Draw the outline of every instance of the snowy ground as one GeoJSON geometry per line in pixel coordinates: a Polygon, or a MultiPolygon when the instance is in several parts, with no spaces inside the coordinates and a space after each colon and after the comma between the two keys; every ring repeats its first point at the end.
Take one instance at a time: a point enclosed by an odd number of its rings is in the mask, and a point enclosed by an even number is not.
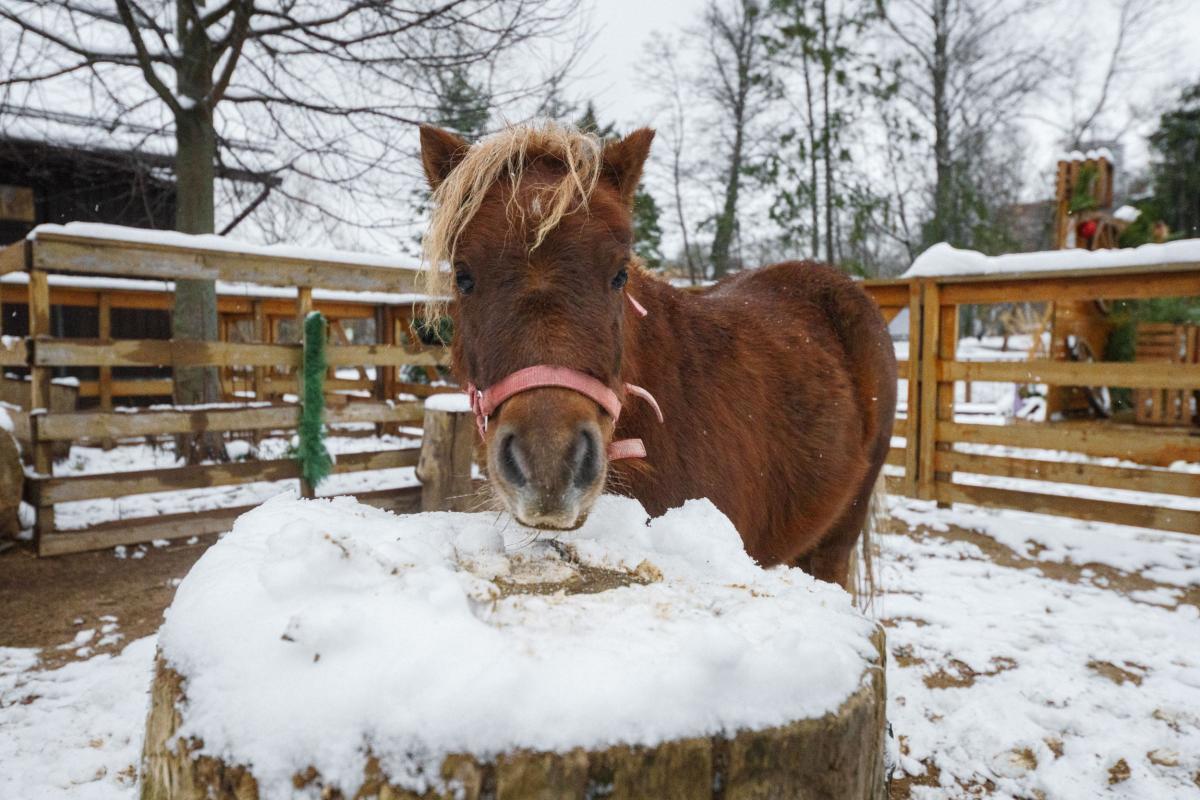
{"type": "MultiPolygon", "coordinates": [[[[890,717],[904,752],[895,797],[1200,798],[1200,542],[1182,536],[1034,515],[959,507],[944,511],[911,500],[893,500],[897,532],[882,536],[881,588],[874,610],[888,628],[890,717]]],[[[154,647],[153,637],[131,642],[119,655],[100,654],[55,670],[39,669],[37,651],[0,648],[0,798],[132,798],[154,647]]],[[[64,647],[87,654],[89,644],[120,632],[116,629],[83,631],[64,647]]]]}
{"type": "MultiPolygon", "coordinates": [[[[254,505],[297,485],[295,481],[246,483],[235,485],[107,498],[56,504],[56,525],[65,531],[117,520],[254,505]]],[[[54,466],[54,474],[58,477],[155,469],[168,469],[183,466],[168,441],[159,446],[148,444],[127,444],[111,449],[73,445],[69,457],[54,466]]],[[[417,482],[412,467],[330,475],[318,488],[318,495],[330,496],[412,486],[417,482]]],[[[383,451],[419,447],[419,430],[412,436],[352,436],[331,434],[324,440],[334,458],[341,454],[383,451]]],[[[234,460],[252,458],[270,460],[286,458],[290,440],[282,437],[261,439],[256,445],[242,439],[229,442],[226,449],[234,460]]]]}

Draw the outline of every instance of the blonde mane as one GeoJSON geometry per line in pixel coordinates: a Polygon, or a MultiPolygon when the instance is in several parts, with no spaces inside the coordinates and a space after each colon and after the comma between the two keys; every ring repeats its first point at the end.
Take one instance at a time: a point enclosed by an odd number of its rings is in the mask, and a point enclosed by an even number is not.
{"type": "Polygon", "coordinates": [[[522,179],[530,156],[545,156],[561,162],[565,174],[556,182],[540,188],[531,215],[537,221],[532,248],[536,249],[566,215],[585,208],[600,176],[602,164],[602,142],[598,137],[552,120],[509,127],[472,145],[463,158],[432,194],[433,208],[430,225],[423,239],[423,258],[417,286],[432,299],[426,305],[426,317],[431,318],[441,315],[452,290],[453,265],[459,237],[477,213],[491,187],[501,179],[509,180],[513,189],[509,199],[509,220],[527,212],[520,205],[516,190],[522,179]]]}

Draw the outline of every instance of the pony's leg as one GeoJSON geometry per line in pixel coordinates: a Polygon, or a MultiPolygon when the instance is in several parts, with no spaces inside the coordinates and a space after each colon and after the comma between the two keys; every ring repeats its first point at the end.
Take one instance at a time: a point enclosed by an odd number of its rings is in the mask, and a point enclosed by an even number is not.
{"type": "Polygon", "coordinates": [[[851,556],[866,526],[875,484],[873,479],[856,495],[851,503],[814,548],[796,560],[793,565],[816,578],[837,584],[849,590],[849,566],[851,556]]]}

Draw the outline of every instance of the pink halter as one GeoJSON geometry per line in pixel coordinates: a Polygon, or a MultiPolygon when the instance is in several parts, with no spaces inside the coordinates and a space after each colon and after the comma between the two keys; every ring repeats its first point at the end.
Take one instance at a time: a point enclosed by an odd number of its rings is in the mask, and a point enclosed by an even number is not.
{"type": "MultiPolygon", "coordinates": [[[[548,387],[566,388],[579,393],[592,400],[611,416],[615,427],[623,405],[616,393],[602,382],[577,370],[561,366],[537,365],[511,373],[487,389],[479,391],[474,384],[468,383],[466,387],[481,439],[487,431],[488,419],[503,402],[515,395],[532,389],[548,387]]],[[[610,442],[607,451],[609,460],[646,457],[646,451],[642,439],[627,439],[610,442]]],[[[660,423],[665,420],[656,399],[644,388],[626,383],[624,389],[651,405],[660,423]]],[[[628,299],[638,316],[645,316],[647,312],[633,297],[627,294],[628,299]]]]}

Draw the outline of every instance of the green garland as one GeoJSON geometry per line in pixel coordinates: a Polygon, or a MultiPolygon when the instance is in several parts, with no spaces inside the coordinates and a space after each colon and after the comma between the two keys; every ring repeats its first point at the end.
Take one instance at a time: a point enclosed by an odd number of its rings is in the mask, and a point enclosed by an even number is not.
{"type": "Polygon", "coordinates": [[[300,460],[302,477],[311,487],[315,487],[332,471],[332,460],[324,442],[324,384],[327,367],[325,354],[326,336],[326,320],[320,312],[311,312],[304,321],[303,356],[302,410],[298,430],[298,444],[296,456],[300,460]]]}
{"type": "Polygon", "coordinates": [[[1094,209],[1098,206],[1095,196],[1095,185],[1099,177],[1099,171],[1096,165],[1092,163],[1084,163],[1079,170],[1070,200],[1069,211],[1072,214],[1094,209]]]}

